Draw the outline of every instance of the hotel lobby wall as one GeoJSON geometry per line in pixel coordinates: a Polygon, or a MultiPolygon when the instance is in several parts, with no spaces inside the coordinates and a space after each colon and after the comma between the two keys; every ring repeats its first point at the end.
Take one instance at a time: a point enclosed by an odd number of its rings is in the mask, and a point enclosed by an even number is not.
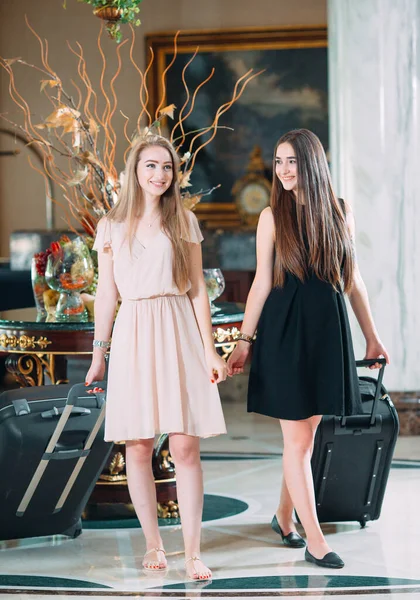
{"type": "MultiPolygon", "coordinates": [[[[75,46],[76,40],[82,44],[86,58],[88,71],[93,81],[98,85],[101,66],[96,44],[100,21],[92,15],[91,7],[73,0],[67,0],[67,10],[62,9],[62,2],[58,0],[44,0],[38,3],[31,0],[1,0],[0,5],[0,55],[6,58],[21,57],[29,62],[39,64],[39,44],[26,27],[24,19],[25,13],[30,23],[41,36],[48,39],[51,66],[66,83],[66,87],[77,95],[70,82],[71,77],[76,80],[77,60],[66,47],[67,39],[75,46]]],[[[144,35],[150,32],[183,29],[207,29],[322,24],[326,22],[326,0],[257,0],[169,0],[144,0],[141,6],[142,25],[136,29],[137,43],[136,55],[141,66],[144,65],[144,35]]],[[[45,228],[45,192],[42,178],[30,168],[27,159],[28,154],[36,161],[32,153],[18,144],[21,154],[17,157],[0,157],[0,256],[7,256],[9,252],[9,236],[12,230],[45,228]]],[[[34,123],[38,122],[49,114],[50,107],[45,97],[41,94],[39,81],[44,78],[42,74],[37,74],[22,65],[15,65],[17,83],[24,96],[30,100],[34,123]]],[[[127,68],[121,75],[117,83],[119,107],[125,114],[135,115],[138,109],[138,79],[133,69],[127,68]]],[[[7,74],[1,69],[0,78],[0,113],[9,113],[12,120],[20,118],[17,109],[9,97],[7,74]]],[[[115,66],[115,43],[104,37],[103,44],[110,67],[110,74],[115,66]]],[[[0,150],[11,150],[14,146],[13,139],[0,134],[0,150]]],[[[56,228],[63,228],[62,211],[56,207],[56,228]]],[[[122,154],[121,147],[117,158],[118,166],[122,167],[122,154]]],[[[120,128],[117,133],[122,136],[120,128]]],[[[123,51],[127,55],[127,47],[123,51]]]]}
{"type": "MultiPolygon", "coordinates": [[[[420,391],[420,320],[418,306],[420,294],[420,237],[418,232],[420,223],[419,148],[420,131],[418,86],[420,71],[420,3],[415,0],[339,0],[328,0],[331,158],[334,182],[338,193],[351,202],[355,214],[359,265],[367,286],[376,323],[381,336],[391,355],[392,363],[386,375],[385,384],[392,390],[420,391]]],[[[365,348],[359,329],[354,327],[355,348],[358,356],[362,356],[365,348]]]]}

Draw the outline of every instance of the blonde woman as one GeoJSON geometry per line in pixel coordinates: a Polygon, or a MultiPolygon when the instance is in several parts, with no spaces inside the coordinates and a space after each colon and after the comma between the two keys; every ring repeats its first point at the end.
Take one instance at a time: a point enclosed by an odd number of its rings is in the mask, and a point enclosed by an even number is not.
{"type": "Polygon", "coordinates": [[[178,182],[179,159],[172,145],[162,136],[147,134],[134,143],[127,161],[119,202],[99,223],[94,248],[98,251],[99,279],[95,305],[95,336],[92,363],[86,378],[86,384],[103,378],[105,370],[104,352],[108,349],[118,295],[122,300],[112,333],[108,382],[105,437],[109,441],[125,440],[128,484],[130,495],[146,539],[146,551],[142,566],[149,570],[163,570],[168,567],[157,521],[157,501],[151,462],[154,436],[159,433],[170,434],[170,451],[176,466],[177,487],[185,550],[187,576],[193,580],[209,580],[212,572],[200,560],[200,539],[203,502],[203,484],[198,438],[227,433],[216,383],[226,379],[226,365],[216,352],[213,342],[209,304],[202,272],[201,234],[195,215],[183,208],[178,182]]]}

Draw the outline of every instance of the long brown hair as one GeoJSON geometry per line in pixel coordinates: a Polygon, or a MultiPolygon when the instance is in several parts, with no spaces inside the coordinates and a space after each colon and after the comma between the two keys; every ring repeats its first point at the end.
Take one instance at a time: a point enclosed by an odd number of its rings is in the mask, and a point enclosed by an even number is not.
{"type": "Polygon", "coordinates": [[[345,293],[349,291],[352,284],[354,267],[354,257],[352,241],[346,222],[344,210],[333,191],[326,155],[319,139],[314,133],[305,129],[298,129],[285,134],[280,138],[275,146],[273,163],[273,182],[270,202],[275,224],[275,242],[276,254],[274,272],[274,285],[280,287],[284,284],[286,272],[290,272],[304,282],[310,268],[318,278],[329,283],[338,291],[343,283],[345,293]],[[288,142],[293,148],[297,164],[297,195],[285,189],[276,174],[276,154],[278,146],[288,142]]]}
{"type": "Polygon", "coordinates": [[[160,207],[162,228],[172,242],[173,252],[173,278],[178,288],[182,291],[186,289],[188,278],[188,248],[185,240],[189,240],[189,230],[188,217],[183,205],[178,182],[179,160],[177,153],[170,142],[162,136],[148,133],[134,140],[125,166],[124,177],[117,204],[107,213],[107,218],[112,221],[128,223],[127,233],[130,249],[141,212],[143,200],[143,194],[137,178],[136,170],[141,153],[147,148],[158,146],[167,150],[171,156],[173,177],[171,184],[160,198],[160,207]]]}

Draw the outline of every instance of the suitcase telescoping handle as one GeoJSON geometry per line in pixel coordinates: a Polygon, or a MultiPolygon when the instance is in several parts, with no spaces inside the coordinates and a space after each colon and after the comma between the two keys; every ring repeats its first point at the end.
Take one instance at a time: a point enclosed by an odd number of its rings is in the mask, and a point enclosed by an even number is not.
{"type": "Polygon", "coordinates": [[[368,359],[358,360],[356,362],[356,366],[359,367],[368,367],[372,366],[376,364],[380,364],[382,366],[380,367],[385,367],[386,363],[386,359],[384,358],[376,358],[372,359],[368,359]]]}
{"type": "Polygon", "coordinates": [[[69,459],[79,457],[71,476],[57,504],[55,511],[60,510],[72,487],[78,473],[83,465],[84,461],[90,452],[91,447],[104,419],[105,414],[104,389],[106,384],[104,380],[99,382],[95,382],[88,386],[82,383],[73,385],[69,391],[65,406],[39,464],[25,493],[17,509],[17,516],[23,516],[38,486],[50,460],[57,459],[69,459]],[[68,451],[64,451],[56,450],[56,446],[74,407],[80,398],[86,395],[86,393],[94,393],[97,399],[98,405],[101,409],[100,413],[88,437],[82,450],[68,451]]]}
{"type": "Polygon", "coordinates": [[[55,506],[54,513],[60,512],[81,470],[93,444],[104,419],[105,415],[105,404],[104,400],[105,394],[104,388],[106,383],[103,381],[101,382],[96,382],[87,387],[85,384],[77,384],[72,387],[69,393],[67,403],[71,406],[70,413],[75,410],[74,403],[72,406],[71,402],[77,402],[80,395],[83,395],[83,391],[95,394],[97,401],[102,403],[97,407],[101,406],[100,414],[86,441],[83,449],[62,493],[55,506]]]}
{"type": "Polygon", "coordinates": [[[102,405],[105,394],[104,390],[107,382],[103,380],[98,382],[94,382],[88,386],[83,383],[79,383],[72,386],[69,391],[66,406],[76,406],[81,397],[85,396],[86,393],[90,394],[94,393],[98,400],[101,400],[99,407],[102,405]]]}
{"type": "Polygon", "coordinates": [[[382,385],[385,367],[386,365],[386,358],[376,358],[374,359],[368,359],[360,360],[356,361],[356,367],[368,367],[372,366],[376,364],[380,364],[381,366],[377,377],[375,395],[371,413],[370,424],[372,426],[375,424],[377,407],[381,394],[382,385]]]}

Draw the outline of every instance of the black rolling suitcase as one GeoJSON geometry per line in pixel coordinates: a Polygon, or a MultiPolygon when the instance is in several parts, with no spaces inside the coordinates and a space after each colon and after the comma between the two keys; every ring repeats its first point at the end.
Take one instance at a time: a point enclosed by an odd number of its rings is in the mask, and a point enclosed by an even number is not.
{"type": "MultiPolygon", "coordinates": [[[[59,534],[76,537],[82,532],[81,515],[112,448],[112,444],[104,441],[104,424],[105,394],[102,388],[81,384],[25,388],[6,392],[0,395],[0,470],[2,481],[0,488],[0,540],[59,534]]],[[[97,386],[105,385],[102,381],[97,386]]]]}
{"type": "Polygon", "coordinates": [[[359,377],[359,383],[362,399],[364,414],[348,417],[324,416],[317,431],[311,465],[313,474],[318,518],[320,522],[359,521],[363,528],[367,521],[379,519],[394,450],[399,430],[398,416],[394,406],[382,382],[385,365],[385,359],[356,361],[358,367],[368,366],[380,361],[381,365],[377,380],[370,377],[359,377]]]}

